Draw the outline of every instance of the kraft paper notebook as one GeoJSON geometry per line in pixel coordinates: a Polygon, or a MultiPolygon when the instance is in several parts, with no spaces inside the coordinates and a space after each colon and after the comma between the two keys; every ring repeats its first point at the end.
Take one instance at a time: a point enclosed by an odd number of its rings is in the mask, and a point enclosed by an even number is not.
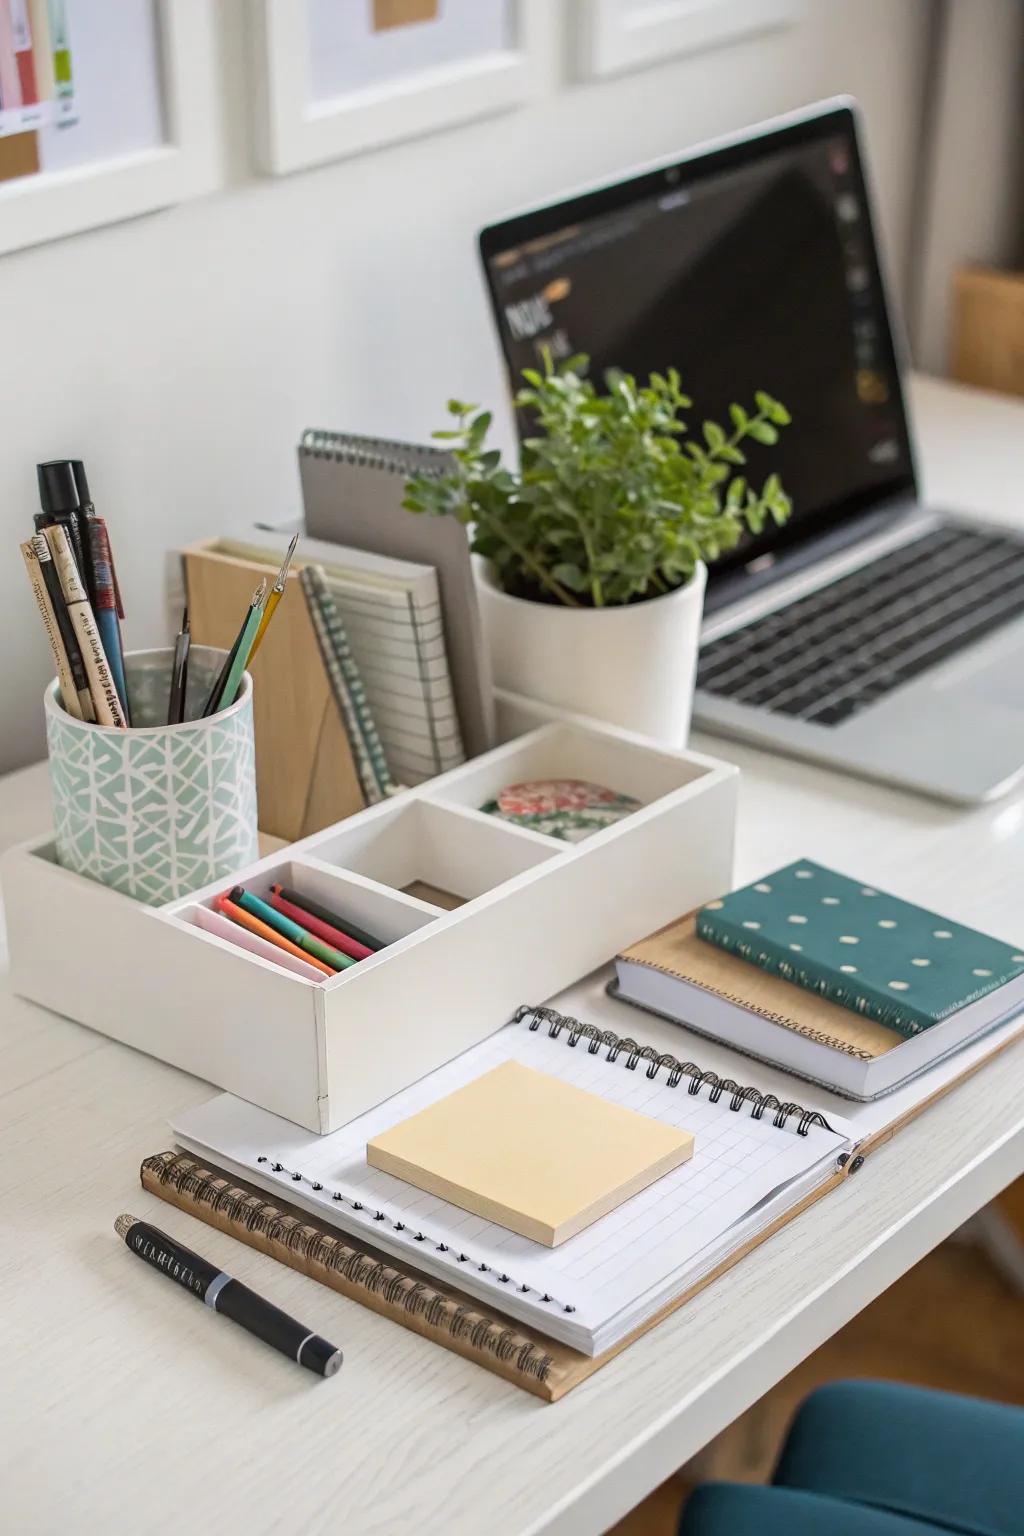
{"type": "Polygon", "coordinates": [[[322,1138],[225,1094],[174,1121],[175,1138],[213,1179],[203,1199],[175,1193],[175,1181],[145,1175],[148,1187],[243,1239],[550,1401],[560,1397],[863,1165],[870,1151],[1022,1035],[1024,1022],[1015,1019],[881,1102],[851,1107],[824,1090],[801,1105],[795,1079],[765,1066],[761,1083],[744,1086],[741,1055],[650,1018],[649,1044],[608,1027],[624,1010],[603,993],[609,974],[603,970],[558,1000],[588,1014],[590,1023],[551,1008],[525,1009],[487,1041],[333,1135],[322,1138]],[[490,1068],[510,1060],[520,1061],[695,1134],[694,1157],[558,1248],[549,1250],[367,1166],[366,1141],[490,1068]],[[273,1210],[285,1202],[306,1212],[305,1240],[271,1224],[270,1238],[238,1215],[236,1179],[267,1192],[273,1210]],[[369,1283],[349,1290],[323,1268],[330,1234],[349,1251],[370,1248],[369,1283]],[[705,1058],[703,1066],[687,1057],[696,1045],[705,1058]]]}
{"type": "Polygon", "coordinates": [[[852,1099],[866,1101],[887,1094],[959,1051],[967,1040],[979,1036],[1021,1008],[1021,988],[1008,988],[1000,1015],[974,1025],[969,1017],[955,1016],[909,1039],[875,1020],[764,970],[696,936],[695,912],[628,947],[616,960],[616,979],[609,988],[612,996],[730,1045],[755,1060],[774,1064],[816,1085],[826,1087],[852,1099]]]}

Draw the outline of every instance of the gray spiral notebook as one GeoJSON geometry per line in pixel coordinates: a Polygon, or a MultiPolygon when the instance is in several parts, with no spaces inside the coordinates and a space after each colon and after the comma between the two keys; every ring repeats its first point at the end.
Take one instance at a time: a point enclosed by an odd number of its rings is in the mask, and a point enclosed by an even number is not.
{"type": "Polygon", "coordinates": [[[309,429],[303,433],[298,452],[306,528],[310,536],[396,558],[431,565],[437,573],[451,681],[464,749],[470,757],[487,750],[495,743],[494,701],[465,528],[453,520],[411,514],[402,507],[407,477],[421,471],[441,474],[450,464],[449,456],[438,449],[399,442],[309,429]]]}

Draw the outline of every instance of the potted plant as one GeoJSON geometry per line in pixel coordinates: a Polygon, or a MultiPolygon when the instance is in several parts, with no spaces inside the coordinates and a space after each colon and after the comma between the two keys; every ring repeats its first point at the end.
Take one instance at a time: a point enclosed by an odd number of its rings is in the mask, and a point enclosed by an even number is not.
{"type": "Polygon", "coordinates": [[[575,712],[602,718],[678,745],[688,734],[707,561],[735,548],[744,530],[760,532],[769,518],[782,523],[791,505],[775,473],[757,490],[744,478],[744,441],[773,445],[790,416],[780,403],[758,391],[753,412],[731,405],[731,430],[705,421],[700,442],[689,437],[680,413],[690,407],[675,370],[653,375],[643,387],[627,373],[609,373],[603,393],[585,376],[587,359],[578,356],[557,367],[546,353],[542,371],[526,370],[515,403],[536,421],[536,433],[523,441],[518,473],[504,464],[499,450],[485,448],[492,414],[454,399],[447,404],[455,425],[436,434],[451,450],[451,470],[441,475],[418,474],[407,485],[404,506],[413,513],[453,516],[470,528],[483,620],[497,685],[575,712]]]}

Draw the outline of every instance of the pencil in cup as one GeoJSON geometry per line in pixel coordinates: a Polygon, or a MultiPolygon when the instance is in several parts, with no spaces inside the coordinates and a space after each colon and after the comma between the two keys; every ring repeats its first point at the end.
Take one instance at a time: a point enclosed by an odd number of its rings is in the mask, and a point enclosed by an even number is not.
{"type": "Polygon", "coordinates": [[[266,631],[283,596],[289,569],[300,535],[296,532],[290,542],[267,600],[249,652],[247,664],[251,664],[264,638],[266,631]]]}
{"type": "Polygon", "coordinates": [[[77,712],[68,710],[73,717],[92,723],[96,717],[79,644],[64,601],[63,592],[48,542],[42,533],[38,533],[29,541],[35,555],[68,662],[79,707],[77,712]]]}
{"type": "Polygon", "coordinates": [[[53,656],[64,706],[68,713],[76,719],[83,718],[78,696],[61,633],[42,574],[39,560],[33,546],[33,542],[29,539],[20,545],[21,551],[35,599],[41,615],[53,656]]]}
{"type": "Polygon", "coordinates": [[[336,971],[346,969],[357,963],[354,957],[346,954],[326,943],[258,897],[247,891],[241,886],[237,886],[230,892],[230,899],[252,916],[263,922],[296,945],[308,956],[313,956],[336,971]]]}
{"type": "Polygon", "coordinates": [[[80,647],[97,723],[107,726],[124,728],[127,723],[96,622],[71,547],[67,532],[59,523],[45,529],[44,536],[50,548],[60,581],[66,607],[80,647]]]}
{"type": "Polygon", "coordinates": [[[216,898],[215,903],[217,910],[232,921],[294,956],[302,959],[326,976],[335,974],[334,970],[314,956],[304,951],[267,924],[254,917],[226,895],[216,898]]]}

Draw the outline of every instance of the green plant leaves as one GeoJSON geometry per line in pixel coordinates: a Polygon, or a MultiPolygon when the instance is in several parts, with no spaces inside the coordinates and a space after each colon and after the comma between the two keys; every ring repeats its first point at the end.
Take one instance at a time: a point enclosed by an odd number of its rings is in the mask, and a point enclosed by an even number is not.
{"type": "Polygon", "coordinates": [[[659,595],[689,580],[699,560],[712,560],[736,547],[745,528],[759,533],[770,519],[779,524],[790,514],[790,501],[774,473],[759,493],[734,469],[745,467],[744,441],[771,447],[790,418],[786,408],[762,390],[756,394],[754,412],[734,403],[729,410],[730,431],[713,421],[704,421],[698,438],[688,438],[680,412],[691,407],[676,370],[652,374],[645,386],[622,371],[609,372],[602,393],[586,375],[587,359],[580,356],[558,366],[545,350],[541,369],[526,369],[515,402],[535,419],[538,430],[522,443],[519,472],[503,465],[500,451],[483,447],[492,424],[492,414],[453,398],[447,405],[458,426],[433,435],[450,445],[453,467],[443,475],[421,473],[408,482],[404,505],[414,514],[449,515],[472,528],[473,549],[494,563],[498,581],[506,591],[538,600],[590,606],[618,605],[659,595]]]}

